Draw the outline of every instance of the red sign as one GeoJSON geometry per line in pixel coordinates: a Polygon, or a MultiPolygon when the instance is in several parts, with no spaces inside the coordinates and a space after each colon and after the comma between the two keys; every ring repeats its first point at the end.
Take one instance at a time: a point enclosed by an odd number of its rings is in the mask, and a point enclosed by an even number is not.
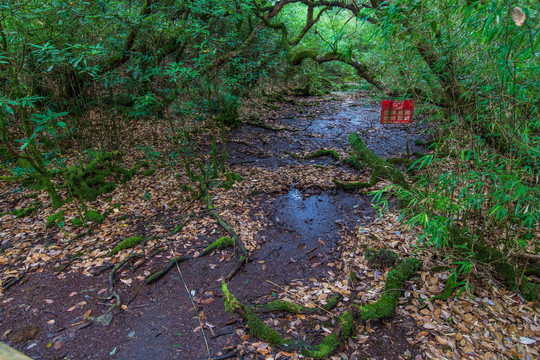
{"type": "Polygon", "coordinates": [[[414,111],[414,101],[410,100],[398,101],[387,100],[382,102],[381,118],[380,123],[383,124],[411,124],[414,111]]]}

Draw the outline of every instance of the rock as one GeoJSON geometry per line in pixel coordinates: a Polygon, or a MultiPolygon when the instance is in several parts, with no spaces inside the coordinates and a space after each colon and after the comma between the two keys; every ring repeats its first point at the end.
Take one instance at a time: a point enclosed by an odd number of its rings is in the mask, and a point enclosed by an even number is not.
{"type": "Polygon", "coordinates": [[[109,326],[113,319],[113,315],[110,313],[106,313],[104,314],[99,316],[95,318],[95,322],[104,326],[109,326]]]}
{"type": "Polygon", "coordinates": [[[39,329],[37,326],[26,325],[12,333],[11,339],[13,342],[13,344],[17,344],[29,341],[35,339],[39,329]]]}

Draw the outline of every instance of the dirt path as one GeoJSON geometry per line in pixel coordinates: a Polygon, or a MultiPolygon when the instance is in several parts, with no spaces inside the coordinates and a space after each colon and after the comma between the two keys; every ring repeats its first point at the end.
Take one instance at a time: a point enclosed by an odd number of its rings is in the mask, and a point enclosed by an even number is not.
{"type": "MultiPolygon", "coordinates": [[[[372,150],[383,157],[396,157],[405,155],[406,132],[401,126],[381,127],[378,123],[378,110],[363,99],[343,94],[333,94],[325,99],[313,98],[296,99],[296,104],[283,104],[273,125],[297,130],[276,132],[247,124],[229,135],[230,168],[244,176],[244,182],[277,180],[252,189],[244,198],[231,196],[231,211],[226,214],[238,229],[249,228],[251,251],[250,261],[230,282],[229,289],[246,303],[263,303],[285,295],[291,284],[315,291],[322,289],[321,283],[332,283],[338,281],[342,251],[342,242],[361,227],[369,227],[374,216],[368,199],[361,195],[321,185],[323,181],[308,171],[314,164],[333,168],[332,173],[352,176],[351,171],[334,165],[335,161],[325,158],[301,162],[286,153],[300,153],[326,147],[342,149],[347,145],[347,135],[354,131],[361,133],[372,150]],[[266,192],[257,190],[266,187],[272,189],[266,192]]],[[[220,296],[220,279],[233,268],[234,256],[228,251],[219,251],[207,257],[183,263],[154,285],[145,285],[143,279],[149,273],[160,268],[168,261],[169,253],[164,253],[122,273],[116,289],[127,308],[114,310],[115,318],[108,327],[85,321],[83,315],[98,316],[108,308],[84,291],[96,293],[107,287],[107,272],[93,276],[86,276],[76,269],[77,260],[64,271],[55,271],[56,262],[29,274],[0,299],[0,332],[7,343],[35,359],[201,359],[208,356],[219,357],[236,351],[234,359],[273,358],[280,350],[262,351],[260,342],[246,335],[243,323],[225,312],[220,296]]],[[[406,340],[419,331],[411,318],[397,317],[386,323],[369,324],[369,334],[359,342],[351,341],[343,351],[350,358],[400,358],[419,354],[419,349],[406,340]]],[[[176,252],[192,253],[224,234],[210,220],[203,218],[192,221],[197,234],[182,244],[170,238],[163,245],[176,252]]],[[[147,210],[155,216],[142,216],[125,221],[110,220],[144,235],[152,229],[170,228],[179,214],[171,210],[166,216],[153,209],[147,210]]],[[[319,341],[326,332],[322,329],[313,330],[312,320],[270,315],[265,319],[277,326],[293,325],[289,335],[319,341]]],[[[60,235],[49,231],[40,240],[37,233],[26,234],[37,244],[52,245],[60,235]]],[[[100,236],[83,238],[86,251],[113,234],[100,236]]],[[[282,359],[299,356],[281,352],[282,359]]],[[[10,229],[2,229],[10,238],[15,236],[10,229]]],[[[5,239],[1,246],[5,249],[11,245],[5,239]]],[[[420,151],[411,141],[411,152],[420,151]]],[[[411,133],[420,131],[413,125],[411,133]]],[[[6,194],[4,206],[10,201],[6,194]]],[[[174,190],[161,188],[165,192],[174,190]]]]}

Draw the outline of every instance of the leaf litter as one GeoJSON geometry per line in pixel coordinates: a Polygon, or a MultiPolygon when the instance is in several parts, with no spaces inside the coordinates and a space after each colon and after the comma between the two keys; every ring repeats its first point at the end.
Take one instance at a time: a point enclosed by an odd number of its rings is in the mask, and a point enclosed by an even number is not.
{"type": "MultiPolygon", "coordinates": [[[[372,347],[380,345],[375,339],[379,337],[393,339],[385,332],[398,327],[402,319],[413,319],[403,336],[408,346],[402,346],[401,356],[407,357],[410,349],[422,349],[414,358],[452,359],[469,358],[497,359],[504,358],[539,358],[540,323],[534,304],[525,302],[515,293],[510,292],[492,279],[486,279],[480,269],[473,269],[469,279],[473,287],[446,301],[428,299],[442,292],[449,273],[429,270],[452,265],[433,249],[417,247],[415,233],[418,229],[410,229],[399,222],[396,211],[381,216],[370,216],[359,226],[345,226],[340,233],[339,258],[328,262],[318,261],[312,263],[311,268],[325,271],[325,277],[295,279],[284,286],[275,284],[266,301],[278,299],[296,302],[309,308],[319,307],[327,303],[332,294],[341,294],[343,298],[336,309],[329,313],[313,315],[271,315],[264,321],[289,336],[318,338],[333,331],[333,316],[353,304],[364,305],[377,299],[383,290],[388,269],[373,269],[364,257],[367,248],[392,250],[402,257],[414,256],[422,260],[423,268],[407,285],[393,319],[379,324],[357,324],[355,336],[330,359],[354,358],[355,354],[376,354],[372,347]],[[359,279],[353,284],[348,280],[352,271],[359,279]]],[[[138,234],[148,238],[153,234],[166,234],[188,214],[200,214],[189,221],[179,233],[167,237],[167,241],[152,239],[145,245],[147,253],[159,247],[168,248],[170,244],[174,253],[196,255],[209,243],[206,239],[223,235],[223,231],[214,219],[206,215],[206,208],[201,202],[184,200],[188,194],[179,189],[177,177],[166,170],[160,169],[151,177],[138,176],[92,203],[91,208],[110,213],[102,224],[92,224],[92,233],[80,236],[85,230],[71,227],[69,221],[79,216],[74,202],[63,206],[66,220],[62,228],[46,228],[47,217],[56,212],[47,207],[25,219],[6,214],[0,224],[1,247],[0,260],[1,282],[4,286],[15,279],[56,270],[56,277],[61,279],[72,273],[92,277],[102,268],[118,263],[137,248],[123,250],[113,257],[108,256],[110,250],[123,239],[138,234]]],[[[360,175],[334,163],[327,163],[322,167],[316,167],[310,162],[293,162],[287,155],[268,152],[262,158],[267,155],[283,159],[287,164],[280,167],[231,165],[230,169],[244,178],[227,189],[212,189],[214,204],[220,216],[235,228],[251,255],[262,247],[260,232],[272,225],[271,210],[263,208],[252,194],[265,194],[273,199],[293,187],[305,190],[316,186],[324,191],[334,189],[333,179],[368,181],[369,171],[360,175]]],[[[303,359],[301,354],[281,350],[250,336],[241,326],[235,330],[235,339],[221,350],[222,354],[232,350],[253,358],[258,354],[266,359],[303,359]]],[[[42,302],[55,312],[60,307],[71,314],[82,308],[78,319],[87,320],[95,310],[84,310],[88,300],[67,303],[70,296],[79,299],[81,295],[78,291],[71,291],[66,299],[42,298],[42,302]]],[[[17,186],[4,186],[0,193],[0,213],[25,204],[29,190],[15,191],[17,186]]],[[[126,269],[122,271],[119,286],[138,287],[135,275],[149,275],[149,268],[143,266],[142,270],[126,269]]],[[[215,260],[207,266],[210,271],[220,271],[221,264],[232,259],[233,251],[227,250],[214,250],[215,260]]],[[[214,306],[217,294],[211,292],[193,297],[198,306],[214,306]]],[[[7,309],[15,303],[8,290],[0,292],[0,304],[7,309]]],[[[213,334],[219,330],[208,320],[190,330],[196,333],[205,329],[213,334]]],[[[154,257],[164,263],[172,257],[168,251],[154,257]]],[[[4,340],[9,340],[16,329],[2,329],[4,340]]],[[[109,315],[96,318],[105,325],[111,324],[112,319],[109,315]]],[[[46,193],[38,192],[37,200],[47,203],[46,193]]],[[[61,350],[63,342],[56,341],[51,349],[61,350]]],[[[265,116],[277,118],[284,114],[268,112],[265,116]]],[[[292,135],[279,133],[271,135],[288,139],[292,135]]],[[[264,139],[272,141],[270,135],[259,132],[264,139]]],[[[55,326],[54,319],[48,319],[48,326],[55,326]]],[[[380,182],[374,188],[381,188],[388,184],[380,182]]],[[[107,293],[103,287],[97,294],[107,293]]],[[[111,355],[118,351],[114,346],[111,355]]]]}

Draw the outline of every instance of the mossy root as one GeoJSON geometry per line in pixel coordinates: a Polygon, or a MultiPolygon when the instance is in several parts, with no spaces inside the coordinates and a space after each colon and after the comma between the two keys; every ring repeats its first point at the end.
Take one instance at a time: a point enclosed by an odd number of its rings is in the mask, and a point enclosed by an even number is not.
{"type": "Polygon", "coordinates": [[[144,239],[143,237],[139,235],[135,235],[135,236],[128,238],[125,239],[119,244],[115,247],[109,252],[108,256],[113,256],[117,254],[119,252],[126,249],[132,248],[136,246],[141,243],[144,239]]]}
{"type": "Polygon", "coordinates": [[[417,259],[409,258],[402,261],[400,265],[399,265],[388,273],[384,291],[380,299],[374,303],[359,307],[360,311],[359,316],[362,321],[364,321],[384,318],[392,315],[399,299],[403,282],[410,278],[420,267],[420,263],[417,259]]]}
{"type": "Polygon", "coordinates": [[[165,268],[150,275],[145,279],[146,284],[150,284],[158,280],[165,275],[178,263],[188,260],[193,259],[193,256],[189,255],[183,255],[171,259],[165,268]]]}

